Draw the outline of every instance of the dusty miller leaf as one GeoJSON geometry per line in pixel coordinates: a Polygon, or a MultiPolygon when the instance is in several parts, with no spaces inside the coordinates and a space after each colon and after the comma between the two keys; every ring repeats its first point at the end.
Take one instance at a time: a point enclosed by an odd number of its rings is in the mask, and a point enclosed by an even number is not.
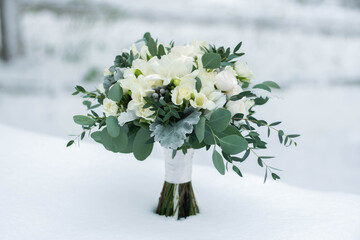
{"type": "Polygon", "coordinates": [[[154,136],[155,141],[159,142],[161,146],[165,148],[169,148],[175,150],[183,145],[186,138],[186,134],[190,134],[193,130],[194,126],[199,122],[201,113],[197,111],[197,110],[193,108],[188,108],[185,112],[188,116],[181,120],[173,124],[164,125],[160,122],[155,122],[150,125],[150,131],[152,131],[151,136],[154,136]]]}

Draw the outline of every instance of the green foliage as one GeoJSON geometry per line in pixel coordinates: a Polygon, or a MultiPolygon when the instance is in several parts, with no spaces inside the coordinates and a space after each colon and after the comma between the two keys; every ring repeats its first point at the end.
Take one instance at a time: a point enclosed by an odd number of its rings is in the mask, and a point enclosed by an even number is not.
{"type": "Polygon", "coordinates": [[[202,63],[204,68],[211,69],[215,69],[220,67],[221,63],[221,56],[219,54],[215,53],[205,53],[202,57],[202,63]]]}
{"type": "Polygon", "coordinates": [[[108,98],[116,102],[120,102],[122,98],[123,94],[123,91],[119,83],[117,83],[113,85],[109,90],[108,94],[108,98]]]}
{"type": "Polygon", "coordinates": [[[116,153],[118,152],[122,152],[126,147],[128,143],[128,137],[126,133],[123,129],[121,129],[119,135],[116,137],[115,138],[110,135],[108,129],[107,131],[107,127],[105,127],[101,132],[101,141],[104,147],[108,150],[116,153]]]}
{"type": "Polygon", "coordinates": [[[231,119],[231,113],[227,109],[221,108],[219,108],[213,112],[210,117],[210,119],[208,123],[214,130],[220,132],[222,131],[228,126],[231,119]]]}
{"type": "Polygon", "coordinates": [[[108,116],[106,120],[106,124],[108,133],[111,137],[115,138],[119,136],[121,128],[120,127],[118,123],[118,122],[117,118],[113,116],[108,116]]]}
{"type": "Polygon", "coordinates": [[[94,124],[96,122],[91,118],[86,116],[80,115],[77,115],[73,116],[73,119],[75,123],[81,125],[86,126],[90,126],[94,124]]]}
{"type": "Polygon", "coordinates": [[[102,132],[101,131],[98,131],[91,133],[91,135],[90,135],[93,140],[97,142],[102,144],[101,137],[102,132]]]}
{"type": "Polygon", "coordinates": [[[151,153],[153,148],[153,143],[147,143],[147,142],[151,137],[150,135],[151,133],[152,132],[144,128],[140,128],[136,134],[133,144],[133,153],[136,159],[140,161],[142,161],[146,159],[151,153]]]}
{"type": "Polygon", "coordinates": [[[204,140],[205,130],[205,119],[206,121],[205,117],[201,116],[199,121],[195,126],[195,133],[199,143],[200,143],[204,140]]]}
{"type": "Polygon", "coordinates": [[[228,154],[237,154],[241,152],[246,150],[248,147],[248,142],[242,137],[238,135],[230,135],[220,139],[220,145],[223,151],[228,154]]]}
{"type": "Polygon", "coordinates": [[[225,173],[225,167],[223,159],[221,155],[214,149],[212,157],[213,163],[215,167],[218,171],[220,174],[224,175],[225,173]]]}

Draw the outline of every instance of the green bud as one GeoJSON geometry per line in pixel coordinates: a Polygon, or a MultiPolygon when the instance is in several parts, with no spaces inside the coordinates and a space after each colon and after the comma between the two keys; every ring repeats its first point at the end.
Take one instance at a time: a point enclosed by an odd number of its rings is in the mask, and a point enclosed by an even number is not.
{"type": "Polygon", "coordinates": [[[180,79],[173,79],[174,83],[175,86],[179,86],[179,85],[181,81],[180,79]]]}

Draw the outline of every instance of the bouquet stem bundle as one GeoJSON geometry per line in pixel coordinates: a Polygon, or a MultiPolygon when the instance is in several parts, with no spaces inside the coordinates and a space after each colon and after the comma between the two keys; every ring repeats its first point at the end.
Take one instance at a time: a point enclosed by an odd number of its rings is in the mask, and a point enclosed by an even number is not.
{"type": "Polygon", "coordinates": [[[159,202],[156,213],[160,215],[171,216],[176,217],[177,219],[184,218],[189,216],[196,215],[199,211],[196,201],[191,181],[186,183],[180,184],[167,183],[165,180],[162,191],[160,195],[159,202]]]}

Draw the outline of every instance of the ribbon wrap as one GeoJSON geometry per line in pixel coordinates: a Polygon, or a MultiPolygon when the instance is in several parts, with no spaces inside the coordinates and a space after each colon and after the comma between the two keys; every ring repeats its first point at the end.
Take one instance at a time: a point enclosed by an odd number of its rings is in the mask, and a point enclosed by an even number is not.
{"type": "Polygon", "coordinates": [[[182,151],[177,151],[176,155],[173,159],[172,156],[172,149],[164,149],[165,161],[165,181],[169,183],[177,184],[181,184],[186,183],[191,181],[192,169],[192,160],[194,153],[194,149],[188,149],[187,153],[184,155],[182,151]]]}

